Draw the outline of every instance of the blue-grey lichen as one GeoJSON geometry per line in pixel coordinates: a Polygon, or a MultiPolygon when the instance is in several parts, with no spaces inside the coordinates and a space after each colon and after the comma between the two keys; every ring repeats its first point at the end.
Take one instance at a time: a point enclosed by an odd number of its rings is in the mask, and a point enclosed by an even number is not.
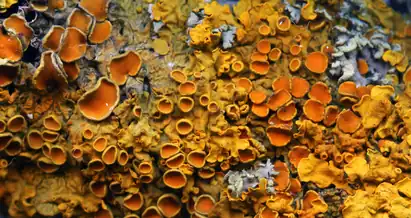
{"type": "Polygon", "coordinates": [[[229,25],[223,25],[218,28],[214,29],[213,32],[214,33],[220,32],[221,34],[221,43],[223,48],[226,49],[231,48],[234,46],[236,30],[236,27],[229,25]]]}
{"type": "Polygon", "coordinates": [[[318,8],[314,11],[317,13],[321,14],[328,20],[332,21],[333,19],[333,17],[329,14],[325,8],[318,8]]]}
{"type": "Polygon", "coordinates": [[[237,171],[230,170],[225,176],[224,179],[228,184],[228,189],[233,197],[237,197],[241,196],[242,192],[246,192],[250,188],[255,188],[259,184],[260,180],[264,178],[267,179],[267,192],[271,193],[275,193],[274,187],[275,183],[273,178],[280,173],[275,171],[272,163],[267,159],[266,163],[261,162],[257,162],[253,168],[245,170],[237,171]]]}
{"type": "Polygon", "coordinates": [[[283,2],[285,5],[285,10],[289,12],[290,18],[294,23],[298,23],[301,17],[301,6],[297,4],[292,5],[286,0],[283,1],[283,2]]]}
{"type": "Polygon", "coordinates": [[[334,42],[335,47],[332,55],[333,59],[330,70],[329,71],[332,77],[337,77],[339,83],[348,80],[352,80],[359,86],[364,86],[371,83],[374,84],[384,84],[388,82],[384,79],[389,69],[389,65],[381,60],[384,50],[391,49],[392,47],[388,42],[388,36],[381,31],[380,29],[376,28],[370,38],[368,39],[363,35],[363,33],[354,29],[350,30],[342,26],[335,26],[332,33],[336,36],[334,42]],[[367,63],[369,67],[369,73],[365,76],[361,75],[358,68],[357,63],[357,58],[363,58],[367,63]]]}
{"type": "Polygon", "coordinates": [[[203,9],[196,12],[192,11],[186,22],[187,27],[193,27],[201,23],[202,23],[203,20],[205,15],[204,16],[204,11],[203,9]]]}

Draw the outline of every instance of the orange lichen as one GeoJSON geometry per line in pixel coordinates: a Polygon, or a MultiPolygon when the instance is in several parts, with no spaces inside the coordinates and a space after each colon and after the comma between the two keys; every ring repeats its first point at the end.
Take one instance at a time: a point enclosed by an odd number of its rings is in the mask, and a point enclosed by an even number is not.
{"type": "Polygon", "coordinates": [[[180,70],[175,70],[171,71],[169,75],[170,75],[170,79],[171,77],[175,82],[179,83],[183,83],[187,80],[187,76],[180,70]]]}
{"type": "Polygon", "coordinates": [[[297,109],[295,103],[291,101],[290,102],[286,104],[286,105],[282,107],[278,110],[277,111],[277,116],[280,120],[285,121],[290,121],[295,117],[297,113],[297,109]]]}
{"type": "Polygon", "coordinates": [[[350,96],[354,97],[357,96],[357,88],[355,83],[351,81],[348,81],[341,83],[338,88],[338,93],[341,95],[346,96],[350,96]]]}
{"type": "Polygon", "coordinates": [[[403,76],[403,80],[405,84],[406,84],[410,83],[411,79],[411,67],[409,67],[406,71],[403,76]]]}
{"type": "Polygon", "coordinates": [[[236,86],[239,88],[242,88],[248,93],[252,90],[253,86],[252,82],[247,78],[243,77],[239,78],[236,82],[236,86]]]}
{"type": "Polygon", "coordinates": [[[281,31],[285,31],[284,32],[289,30],[291,26],[291,20],[286,16],[280,16],[277,21],[276,24],[277,29],[281,31]]]}
{"type": "Polygon", "coordinates": [[[356,115],[355,113],[350,110],[344,110],[338,115],[337,120],[337,125],[339,129],[346,133],[353,133],[360,127],[361,123],[361,118],[356,115]]]}
{"type": "Polygon", "coordinates": [[[107,78],[103,77],[100,78],[95,87],[91,90],[87,92],[79,99],[78,104],[80,111],[82,115],[89,119],[98,121],[103,120],[109,116],[114,108],[118,103],[120,99],[119,89],[117,85],[113,82],[107,78]]]}
{"type": "Polygon", "coordinates": [[[116,56],[111,59],[109,64],[108,66],[108,70],[110,73],[110,77],[116,84],[121,85],[125,84],[126,81],[128,76],[136,76],[139,71],[141,67],[142,63],[141,57],[140,56],[137,52],[133,51],[127,51],[126,53],[116,56]]]}
{"type": "Polygon", "coordinates": [[[138,172],[142,174],[148,174],[152,172],[153,171],[153,167],[151,162],[147,161],[143,161],[145,162],[141,162],[138,166],[138,172]]]}
{"type": "Polygon", "coordinates": [[[64,72],[65,72],[69,81],[72,81],[77,79],[80,73],[80,68],[77,62],[73,62],[69,63],[64,62],[63,65],[64,72]]]}
{"type": "Polygon", "coordinates": [[[290,93],[286,90],[285,89],[281,89],[269,98],[267,102],[267,106],[272,110],[275,111],[285,104],[290,101],[292,97],[290,93]]]}
{"type": "Polygon", "coordinates": [[[140,193],[142,192],[139,192],[135,194],[130,194],[124,198],[124,203],[123,205],[128,209],[132,211],[137,211],[141,209],[144,204],[144,199],[142,194],[140,193]]]}
{"type": "Polygon", "coordinates": [[[303,212],[301,217],[312,217],[316,215],[317,214],[326,212],[328,208],[328,206],[321,197],[318,193],[312,190],[310,190],[305,193],[303,201],[303,212]]]}
{"type": "Polygon", "coordinates": [[[0,87],[4,87],[11,84],[17,77],[19,75],[20,71],[20,64],[3,64],[5,65],[0,65],[0,87]]]}
{"type": "Polygon", "coordinates": [[[177,215],[180,211],[181,209],[181,203],[179,199],[176,195],[167,193],[162,195],[161,195],[157,201],[157,207],[160,211],[165,217],[173,217],[177,215]]]}
{"type": "Polygon", "coordinates": [[[199,104],[204,107],[208,106],[210,102],[210,98],[208,94],[204,94],[200,96],[199,99],[199,104]]]}
{"type": "Polygon", "coordinates": [[[54,164],[59,165],[61,165],[65,163],[67,159],[67,155],[65,150],[60,146],[52,146],[50,152],[50,158],[54,164]]]}
{"type": "Polygon", "coordinates": [[[43,37],[42,44],[44,48],[49,49],[53,51],[57,51],[59,48],[62,36],[63,36],[65,30],[64,27],[55,25],[53,25],[49,30],[45,36],[43,37]]]}
{"type": "MultiPolygon", "coordinates": [[[[178,106],[181,111],[186,113],[191,111],[193,109],[194,105],[194,100],[190,97],[180,97],[178,101],[178,106]]],[[[206,99],[204,99],[204,95],[202,99],[200,96],[200,104],[205,105],[209,104],[208,103],[206,99]]]]}
{"type": "Polygon", "coordinates": [[[265,104],[253,104],[251,108],[252,113],[259,117],[266,117],[269,113],[269,107],[265,104]]]}
{"type": "Polygon", "coordinates": [[[213,197],[210,195],[203,194],[198,197],[195,202],[194,208],[197,213],[204,215],[208,215],[213,209],[216,203],[213,197]]]}
{"type": "Polygon", "coordinates": [[[105,169],[105,165],[101,159],[98,159],[97,158],[90,160],[88,163],[88,168],[93,171],[98,172],[100,172],[104,170],[105,169]]]}
{"type": "Polygon", "coordinates": [[[43,120],[43,126],[47,129],[54,131],[59,131],[62,127],[61,123],[56,115],[47,115],[43,120]]]}
{"type": "Polygon", "coordinates": [[[245,68],[244,63],[241,61],[236,61],[232,63],[231,68],[234,72],[238,73],[242,72],[245,68]]]}
{"type": "Polygon", "coordinates": [[[110,1],[108,0],[81,0],[79,4],[80,7],[84,10],[90,14],[94,16],[97,21],[104,21],[107,17],[107,15],[108,5],[110,1]]]}
{"type": "Polygon", "coordinates": [[[176,123],[176,128],[177,132],[181,135],[186,135],[190,133],[193,129],[193,123],[189,120],[184,118],[179,120],[176,123]]]}
{"type": "Polygon", "coordinates": [[[83,157],[84,153],[83,149],[81,147],[75,146],[74,146],[71,151],[71,154],[73,158],[77,159],[81,159],[83,157]]]}
{"type": "Polygon", "coordinates": [[[312,99],[318,100],[319,101],[325,105],[329,104],[331,102],[332,98],[330,91],[326,83],[318,82],[312,86],[310,91],[308,94],[308,96],[312,99]]]}
{"type": "Polygon", "coordinates": [[[107,187],[104,182],[91,181],[89,185],[89,188],[92,193],[96,196],[100,198],[104,198],[106,196],[107,192],[107,187]]]}
{"type": "Polygon", "coordinates": [[[0,133],[0,151],[2,151],[9,145],[12,140],[13,136],[11,133],[0,133]]]}
{"type": "Polygon", "coordinates": [[[304,97],[309,90],[310,89],[310,85],[307,80],[304,79],[299,77],[293,77],[291,81],[291,94],[296,98],[300,98],[304,97]]]}
{"type": "Polygon", "coordinates": [[[85,139],[90,140],[94,137],[94,133],[89,127],[85,127],[82,131],[82,135],[85,139]]]}
{"type": "Polygon", "coordinates": [[[202,168],[205,164],[206,157],[206,153],[203,151],[191,151],[187,156],[187,162],[196,168],[202,168]]]}
{"type": "Polygon", "coordinates": [[[152,206],[145,208],[144,212],[143,212],[141,217],[144,218],[161,218],[162,216],[160,210],[155,206],[152,206]]]}
{"type": "Polygon", "coordinates": [[[312,99],[310,99],[306,101],[303,107],[303,111],[305,116],[311,120],[315,122],[319,122],[323,120],[324,118],[325,110],[325,106],[320,101],[312,99]]]}
{"type": "Polygon", "coordinates": [[[162,97],[157,103],[157,109],[160,113],[165,114],[169,114],[173,112],[174,108],[174,104],[172,100],[167,97],[162,97]]]}
{"type": "Polygon", "coordinates": [[[268,73],[270,66],[268,61],[252,61],[250,64],[250,70],[255,73],[259,75],[266,75],[268,73]]]}
{"type": "Polygon", "coordinates": [[[274,164],[274,170],[278,172],[279,172],[279,174],[275,176],[274,180],[277,185],[275,188],[278,191],[284,191],[289,188],[290,183],[289,170],[286,163],[280,161],[276,161],[274,164]]]}
{"type": "Polygon", "coordinates": [[[334,51],[334,47],[331,45],[327,43],[325,45],[324,43],[321,47],[321,52],[325,53],[326,54],[332,54],[334,51]]]}
{"type": "Polygon", "coordinates": [[[266,94],[262,91],[260,91],[254,90],[249,93],[249,97],[252,103],[253,102],[255,104],[260,104],[264,102],[266,98],[266,94]]]}
{"type": "Polygon", "coordinates": [[[13,132],[20,132],[24,130],[27,126],[27,123],[25,119],[22,115],[15,115],[9,119],[7,123],[7,127],[8,131],[13,132]]]}
{"type": "Polygon", "coordinates": [[[37,161],[37,167],[43,171],[43,172],[48,173],[52,173],[58,170],[59,168],[59,166],[53,164],[51,160],[46,157],[40,157],[37,161]]]}
{"type": "Polygon", "coordinates": [[[88,34],[91,26],[93,22],[92,17],[83,11],[77,8],[73,10],[69,16],[67,22],[67,27],[75,27],[81,31],[86,34],[88,34]]]}
{"type": "Polygon", "coordinates": [[[54,52],[50,51],[46,51],[41,55],[40,66],[36,70],[33,76],[32,80],[35,87],[40,90],[47,90],[48,88],[52,88],[63,89],[67,88],[68,84],[65,73],[61,71],[60,65],[58,57],[54,52]]]}
{"type": "Polygon", "coordinates": [[[115,163],[116,161],[118,150],[116,146],[112,145],[108,147],[103,151],[101,158],[102,160],[106,165],[110,165],[115,163]]]}
{"type": "Polygon", "coordinates": [[[288,157],[291,164],[296,168],[297,168],[299,163],[302,158],[306,158],[310,154],[310,150],[307,147],[303,146],[294,146],[288,153],[288,157]]]}
{"type": "Polygon", "coordinates": [[[276,147],[281,147],[285,146],[290,142],[292,138],[292,134],[291,133],[288,129],[281,126],[275,125],[277,126],[271,126],[267,127],[266,133],[269,140],[272,145],[276,147]]]}
{"type": "Polygon", "coordinates": [[[214,168],[200,168],[198,172],[198,176],[203,179],[209,179],[213,177],[214,177],[216,172],[215,172],[214,168]]]}
{"type": "MultiPolygon", "coordinates": [[[[22,31],[13,31],[4,23],[3,39],[16,38],[23,48],[30,42],[29,48],[19,62],[0,57],[0,132],[0,197],[9,209],[8,214],[12,217],[59,216],[63,217],[134,218],[188,217],[197,218],[213,217],[256,218],[347,216],[381,217],[386,216],[407,217],[411,190],[409,147],[411,78],[409,65],[406,27],[411,30],[398,14],[379,2],[372,4],[367,0],[359,14],[355,6],[352,14],[371,26],[395,22],[399,27],[359,32],[366,39],[371,39],[380,33],[393,50],[384,50],[383,60],[393,64],[387,76],[378,81],[369,78],[374,85],[356,87],[356,82],[339,83],[338,76],[328,75],[328,58],[338,59],[347,45],[337,43],[335,31],[347,33],[359,25],[336,18],[335,22],[327,18],[339,14],[339,0],[295,2],[241,0],[233,5],[221,5],[216,1],[187,1],[144,0],[132,7],[131,1],[117,1],[108,8],[108,0],[67,2],[68,10],[56,11],[66,0],[30,1],[35,12],[20,6],[18,12],[28,19],[35,32],[31,41],[22,31]],[[23,116],[25,124],[19,131],[8,125],[17,116],[23,116]],[[85,45],[83,54],[69,36],[70,30],[79,32],[77,39],[85,45]],[[32,51],[43,52],[41,59],[32,58],[32,51]],[[303,21],[299,22],[295,15],[300,8],[303,21]],[[128,55],[133,56],[124,62],[115,59],[128,55]],[[42,48],[36,37],[44,37],[42,48]],[[343,27],[334,28],[336,23],[348,28],[345,32],[343,27]],[[378,86],[388,81],[392,86],[378,86]],[[355,192],[361,197],[348,197],[355,192]]],[[[363,66],[371,63],[360,55],[353,66],[364,76],[371,72],[363,66]]],[[[341,66],[332,66],[344,71],[344,59],[341,66]]],[[[355,48],[370,47],[374,42],[355,48]]]]}
{"type": "Polygon", "coordinates": [[[171,170],[167,170],[163,175],[163,181],[165,185],[169,187],[174,189],[178,189],[182,188],[186,185],[187,181],[186,175],[182,173],[181,170],[177,169],[169,169],[171,170]]]}
{"type": "Polygon", "coordinates": [[[259,41],[258,40],[256,47],[258,52],[262,53],[263,54],[268,54],[270,52],[271,48],[271,44],[269,40],[263,39],[259,41]]]}
{"type": "Polygon", "coordinates": [[[325,116],[323,121],[324,125],[328,127],[332,126],[336,122],[339,112],[339,111],[338,107],[334,105],[330,105],[325,108],[325,116]]]}
{"type": "Polygon", "coordinates": [[[367,74],[368,70],[369,70],[368,65],[365,59],[358,59],[357,62],[358,68],[361,75],[363,75],[367,74]]]}
{"type": "Polygon", "coordinates": [[[92,145],[93,149],[97,151],[98,152],[102,152],[106,149],[107,145],[107,139],[104,137],[99,137],[95,139],[92,145]]]}
{"type": "Polygon", "coordinates": [[[289,193],[285,192],[281,192],[274,195],[272,195],[266,202],[267,207],[275,211],[280,211],[284,213],[292,213],[294,210],[292,206],[291,206],[293,202],[293,198],[289,193]]]}
{"type": "Polygon", "coordinates": [[[273,210],[269,209],[271,208],[265,207],[264,207],[259,214],[259,218],[277,218],[279,216],[277,211],[273,210]]]}
{"type": "Polygon", "coordinates": [[[166,160],[165,164],[166,164],[167,167],[173,169],[182,167],[186,159],[186,157],[183,153],[179,153],[175,155],[166,160]]]}
{"type": "Polygon", "coordinates": [[[21,16],[16,14],[13,14],[3,21],[3,26],[4,24],[5,29],[12,32],[17,35],[22,35],[23,40],[22,41],[25,49],[27,49],[30,43],[31,39],[33,35],[33,30],[27,23],[24,17],[21,16]]]}
{"type": "Polygon", "coordinates": [[[336,185],[337,187],[341,187],[341,181],[344,176],[343,170],[336,168],[332,161],[328,162],[317,158],[312,153],[306,158],[301,159],[298,165],[298,173],[299,177],[302,182],[309,181],[314,182],[317,186],[321,188],[325,188],[332,184],[336,185]]]}
{"type": "Polygon", "coordinates": [[[270,26],[266,25],[267,24],[263,24],[259,26],[258,31],[262,36],[269,36],[267,35],[271,34],[271,30],[270,26]]]}
{"type": "Polygon", "coordinates": [[[291,83],[290,78],[286,76],[281,76],[283,77],[279,77],[273,81],[272,86],[272,88],[274,92],[278,92],[278,91],[283,89],[288,91],[289,93],[291,90],[291,83]]]}
{"type": "Polygon", "coordinates": [[[315,12],[315,1],[313,0],[308,0],[306,4],[301,8],[301,13],[302,17],[306,20],[315,20],[317,16],[317,14],[315,12]]]}
{"type": "Polygon", "coordinates": [[[55,10],[63,10],[65,8],[66,4],[67,3],[63,0],[48,0],[48,4],[47,5],[49,10],[53,12],[55,10]]]}
{"type": "Polygon", "coordinates": [[[322,29],[327,23],[326,20],[319,20],[317,21],[311,21],[308,25],[309,29],[312,31],[318,31],[322,29]]]}
{"type": "Polygon", "coordinates": [[[219,104],[217,102],[213,101],[211,101],[207,106],[207,110],[211,113],[217,113],[220,109],[219,104]]]}
{"type": "Polygon", "coordinates": [[[0,58],[3,59],[9,60],[13,62],[19,61],[22,58],[23,54],[23,48],[22,44],[18,38],[18,37],[9,34],[8,35],[6,31],[0,31],[0,48],[2,48],[0,51],[0,58]]]}
{"type": "Polygon", "coordinates": [[[56,142],[60,134],[57,132],[52,131],[48,130],[44,130],[43,132],[42,130],[42,137],[44,141],[52,143],[56,142]]]}
{"type": "Polygon", "coordinates": [[[302,50],[302,46],[300,45],[295,45],[297,44],[293,45],[290,47],[290,53],[295,56],[298,56],[296,55],[300,54],[301,50],[302,50]]]}
{"type": "Polygon", "coordinates": [[[156,38],[158,39],[154,39],[154,40],[151,44],[152,49],[157,53],[160,55],[166,55],[170,50],[170,48],[166,40],[160,39],[156,38]]]}
{"type": "Polygon", "coordinates": [[[249,147],[250,148],[243,149],[239,149],[238,151],[239,159],[241,163],[247,163],[251,162],[255,160],[257,156],[257,152],[253,148],[249,147]]]}
{"type": "Polygon", "coordinates": [[[370,95],[371,94],[371,90],[370,87],[366,86],[361,86],[356,88],[356,93],[357,97],[361,99],[362,97],[362,96],[366,95],[370,95]]]}
{"type": "Polygon", "coordinates": [[[67,27],[62,37],[61,42],[60,48],[58,54],[62,61],[67,62],[71,62],[75,61],[79,59],[85,54],[87,47],[87,38],[85,34],[80,30],[78,28],[72,27],[67,27]]]}
{"type": "Polygon", "coordinates": [[[252,53],[250,57],[250,60],[253,61],[263,61],[263,62],[268,60],[268,58],[266,54],[261,53],[257,51],[256,51],[252,53]]]}
{"type": "Polygon", "coordinates": [[[308,70],[309,70],[314,73],[321,74],[325,72],[328,66],[328,58],[324,53],[320,52],[311,52],[313,53],[309,53],[306,57],[305,63],[304,63],[308,70]]]}
{"type": "Polygon", "coordinates": [[[282,52],[279,48],[273,48],[268,55],[269,60],[274,61],[276,61],[280,59],[282,52]]]}
{"type": "Polygon", "coordinates": [[[186,81],[182,83],[181,83],[178,88],[178,90],[181,95],[193,95],[197,90],[197,88],[196,83],[195,83],[192,81],[186,81]]]}
{"type": "Polygon", "coordinates": [[[13,137],[13,138],[6,148],[4,150],[5,154],[9,156],[16,156],[20,154],[22,152],[23,148],[22,140],[21,139],[17,137],[13,137]]]}
{"type": "Polygon", "coordinates": [[[3,131],[7,131],[6,130],[7,125],[5,120],[0,119],[0,133],[5,132],[3,131]]]}
{"type": "Polygon", "coordinates": [[[291,59],[289,64],[289,68],[291,72],[295,72],[299,70],[301,66],[301,62],[300,58],[296,57],[291,59]]]}
{"type": "Polygon", "coordinates": [[[27,142],[30,148],[36,150],[40,149],[42,146],[44,142],[44,140],[42,138],[40,131],[36,130],[29,130],[28,134],[27,135],[27,142]]]}

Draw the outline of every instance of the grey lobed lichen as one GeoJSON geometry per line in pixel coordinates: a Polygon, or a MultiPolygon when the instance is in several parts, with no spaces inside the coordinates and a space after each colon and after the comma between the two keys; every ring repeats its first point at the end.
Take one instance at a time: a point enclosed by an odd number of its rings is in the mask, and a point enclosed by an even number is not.
{"type": "Polygon", "coordinates": [[[287,0],[283,0],[283,2],[285,5],[285,10],[289,12],[290,17],[293,23],[298,23],[301,17],[301,6],[298,4],[291,5],[287,0]]]}
{"type": "MultiPolygon", "coordinates": [[[[334,43],[335,47],[332,55],[333,59],[329,72],[332,77],[337,77],[339,83],[349,80],[354,81],[359,86],[364,86],[370,84],[386,84],[389,82],[384,79],[386,74],[389,72],[390,68],[388,64],[384,62],[381,58],[385,50],[392,49],[395,47],[388,43],[388,36],[382,32],[379,28],[374,29],[373,33],[369,39],[363,36],[363,32],[356,30],[359,28],[353,28],[349,30],[342,26],[336,26],[332,29],[335,36],[334,43]],[[357,59],[359,58],[365,59],[369,67],[369,72],[365,77],[360,74],[357,64],[357,59]]],[[[361,23],[353,23],[353,26],[364,25],[361,23]]]]}
{"type": "Polygon", "coordinates": [[[223,48],[226,49],[231,48],[234,46],[236,33],[236,27],[229,25],[221,25],[220,27],[212,30],[214,33],[221,32],[221,43],[223,48]]]}
{"type": "Polygon", "coordinates": [[[272,194],[275,193],[274,185],[275,187],[274,177],[280,173],[275,171],[272,163],[267,159],[266,163],[260,162],[256,162],[253,168],[245,170],[237,171],[231,170],[225,175],[224,179],[228,184],[228,189],[233,197],[240,197],[242,193],[248,191],[249,188],[253,188],[257,187],[261,179],[267,179],[267,192],[272,194]]]}
{"type": "Polygon", "coordinates": [[[188,18],[186,22],[187,27],[191,28],[197,26],[195,25],[201,24],[205,16],[203,8],[197,12],[191,12],[189,17],[188,18]]]}

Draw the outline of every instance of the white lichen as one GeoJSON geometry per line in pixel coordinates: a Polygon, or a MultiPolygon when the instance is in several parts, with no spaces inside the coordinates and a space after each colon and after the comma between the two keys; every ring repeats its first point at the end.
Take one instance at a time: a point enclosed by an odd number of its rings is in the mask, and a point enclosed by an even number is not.
{"type": "Polygon", "coordinates": [[[162,21],[153,21],[153,29],[155,33],[158,33],[161,28],[165,25],[162,21]]]}
{"type": "Polygon", "coordinates": [[[274,187],[275,183],[273,179],[280,172],[275,171],[272,164],[268,158],[266,162],[267,163],[257,162],[252,169],[237,171],[230,170],[225,176],[224,179],[228,184],[227,188],[231,193],[232,196],[237,197],[241,196],[242,192],[246,192],[249,188],[253,188],[257,187],[261,179],[265,178],[267,181],[267,192],[274,193],[275,191],[274,187]]]}
{"type": "Polygon", "coordinates": [[[293,5],[292,5],[286,0],[283,1],[283,2],[285,5],[285,10],[288,11],[292,22],[297,23],[298,23],[301,17],[301,6],[297,4],[293,5]]]}
{"type": "Polygon", "coordinates": [[[216,33],[220,32],[221,34],[221,44],[224,49],[232,48],[234,46],[235,40],[236,31],[236,27],[229,25],[221,25],[220,27],[212,30],[213,33],[216,33]]]}
{"type": "Polygon", "coordinates": [[[187,27],[194,27],[199,24],[201,24],[203,20],[205,15],[204,14],[204,10],[200,10],[199,12],[191,12],[189,17],[188,18],[186,22],[187,27]]]}
{"type": "Polygon", "coordinates": [[[328,20],[332,21],[333,19],[333,17],[329,14],[325,8],[317,8],[315,11],[316,13],[321,14],[328,20]]]}
{"type": "Polygon", "coordinates": [[[368,38],[365,37],[363,31],[369,28],[364,28],[363,23],[354,21],[352,21],[353,27],[349,29],[343,26],[336,25],[333,29],[333,34],[335,35],[334,44],[335,45],[332,57],[331,67],[329,71],[330,75],[337,78],[339,83],[349,80],[353,80],[357,85],[362,86],[372,83],[381,84],[388,71],[387,64],[381,60],[381,58],[385,50],[392,49],[395,47],[398,49],[398,45],[390,45],[388,42],[388,36],[379,28],[375,28],[373,34],[368,38]],[[365,76],[361,75],[358,68],[357,63],[358,58],[365,59],[369,67],[369,73],[365,76]]]}

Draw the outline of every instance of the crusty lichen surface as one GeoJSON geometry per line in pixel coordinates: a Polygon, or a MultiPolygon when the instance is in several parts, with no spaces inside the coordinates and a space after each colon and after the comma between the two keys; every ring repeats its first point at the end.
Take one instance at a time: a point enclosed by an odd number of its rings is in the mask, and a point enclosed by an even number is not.
{"type": "Polygon", "coordinates": [[[343,217],[411,217],[411,75],[410,56],[411,22],[408,15],[401,14],[382,1],[330,0],[326,1],[256,0],[223,1],[207,0],[69,0],[16,1],[0,1],[0,210],[0,216],[15,217],[63,217],[130,218],[175,217],[210,218],[343,217]]]}

